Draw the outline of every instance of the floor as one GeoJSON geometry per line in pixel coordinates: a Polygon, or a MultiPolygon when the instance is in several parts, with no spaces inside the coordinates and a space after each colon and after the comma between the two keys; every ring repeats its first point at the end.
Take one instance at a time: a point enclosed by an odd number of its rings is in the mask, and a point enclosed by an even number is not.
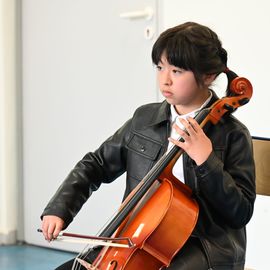
{"type": "Polygon", "coordinates": [[[75,257],[75,254],[73,253],[50,249],[29,245],[20,245],[18,246],[0,246],[0,269],[3,270],[52,270],[66,261],[75,257]]]}

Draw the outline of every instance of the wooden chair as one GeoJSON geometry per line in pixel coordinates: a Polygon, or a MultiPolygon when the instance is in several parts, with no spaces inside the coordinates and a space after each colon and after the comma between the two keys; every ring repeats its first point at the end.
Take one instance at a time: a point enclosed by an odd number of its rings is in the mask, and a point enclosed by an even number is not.
{"type": "MultiPolygon", "coordinates": [[[[253,143],[254,153],[254,157],[256,169],[256,193],[260,195],[269,196],[270,196],[270,138],[254,137],[252,139],[253,143]]],[[[257,269],[251,268],[245,268],[245,270],[255,270],[257,269]]]]}
{"type": "Polygon", "coordinates": [[[260,195],[270,196],[270,138],[253,137],[254,156],[256,168],[256,193],[260,195]]]}

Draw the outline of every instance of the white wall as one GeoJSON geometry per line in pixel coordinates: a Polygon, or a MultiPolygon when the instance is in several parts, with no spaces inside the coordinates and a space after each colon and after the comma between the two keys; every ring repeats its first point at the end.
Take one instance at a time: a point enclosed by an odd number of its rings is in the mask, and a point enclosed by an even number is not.
{"type": "MultiPolygon", "coordinates": [[[[187,1],[173,0],[167,1],[163,0],[161,4],[163,12],[162,25],[161,30],[165,29],[186,21],[194,21],[208,26],[218,34],[223,43],[224,48],[228,51],[228,67],[235,71],[240,76],[244,76],[250,80],[254,88],[252,97],[250,102],[243,107],[239,108],[235,115],[244,123],[246,124],[253,136],[270,137],[270,127],[269,122],[270,108],[269,104],[270,94],[268,87],[270,55],[269,51],[270,45],[270,30],[269,32],[270,18],[269,14],[270,6],[270,2],[266,0],[253,1],[247,0],[233,0],[221,1],[209,0],[201,1],[191,0],[187,1]]],[[[255,210],[253,218],[248,226],[248,237],[247,266],[252,267],[258,270],[269,270],[268,247],[270,240],[269,226],[270,214],[270,200],[268,197],[258,196],[255,206],[255,210]]],[[[224,76],[216,83],[215,88],[220,96],[224,95],[226,81],[224,76]]]]}

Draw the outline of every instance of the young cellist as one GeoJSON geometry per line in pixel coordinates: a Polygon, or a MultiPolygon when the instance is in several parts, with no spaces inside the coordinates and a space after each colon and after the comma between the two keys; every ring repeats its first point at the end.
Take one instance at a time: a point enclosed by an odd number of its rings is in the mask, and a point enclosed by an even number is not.
{"type": "MultiPolygon", "coordinates": [[[[66,228],[94,190],[95,192],[101,184],[111,182],[125,172],[127,173],[125,197],[132,191],[165,152],[174,144],[182,148],[185,152],[177,161],[173,169],[173,175],[178,179],[190,187],[199,206],[199,217],[193,232],[183,247],[175,256],[167,269],[176,270],[205,270],[209,269],[222,270],[244,270],[246,245],[246,235],[245,226],[249,221],[252,215],[255,198],[255,173],[251,138],[248,130],[241,122],[231,115],[227,115],[223,120],[204,131],[193,117],[202,109],[214,103],[218,98],[211,86],[219,74],[225,72],[229,79],[227,64],[227,52],[223,47],[216,33],[207,27],[193,22],[188,22],[166,30],[162,33],[154,44],[152,52],[152,60],[157,70],[157,78],[160,90],[165,99],[163,102],[144,105],[138,108],[129,120],[99,147],[96,151],[87,153],[77,164],[64,181],[46,207],[42,215],[42,228],[45,239],[49,241],[58,236],[59,232],[66,228]],[[183,137],[184,143],[177,140],[179,136],[183,137]]],[[[57,268],[58,270],[72,269],[73,259],[57,268]]],[[[93,253],[87,260],[91,261],[97,255],[93,253]]]]}

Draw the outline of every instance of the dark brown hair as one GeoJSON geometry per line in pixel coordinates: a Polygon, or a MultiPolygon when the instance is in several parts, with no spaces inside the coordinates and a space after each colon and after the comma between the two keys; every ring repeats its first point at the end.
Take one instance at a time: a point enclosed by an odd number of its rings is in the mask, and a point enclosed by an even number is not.
{"type": "Polygon", "coordinates": [[[206,26],[193,22],[187,22],[185,23],[168,29],[161,34],[155,43],[152,50],[152,60],[155,65],[158,65],[161,59],[162,54],[165,53],[168,63],[175,66],[183,69],[192,71],[199,86],[204,86],[202,75],[207,75],[214,74],[218,75],[226,69],[227,65],[227,53],[218,37],[216,33],[206,26]]]}

